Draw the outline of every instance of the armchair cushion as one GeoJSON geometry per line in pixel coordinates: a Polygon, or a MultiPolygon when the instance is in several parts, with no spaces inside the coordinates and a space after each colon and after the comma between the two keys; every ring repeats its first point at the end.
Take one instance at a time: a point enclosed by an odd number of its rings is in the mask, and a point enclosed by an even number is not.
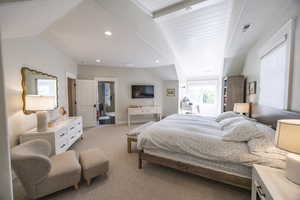
{"type": "Polygon", "coordinates": [[[38,196],[42,196],[45,194],[49,194],[74,185],[80,182],[81,174],[81,167],[80,165],[76,154],[75,151],[68,151],[54,156],[50,158],[52,165],[51,171],[49,172],[48,177],[47,179],[42,182],[36,187],[36,191],[38,195],[38,196]]]}

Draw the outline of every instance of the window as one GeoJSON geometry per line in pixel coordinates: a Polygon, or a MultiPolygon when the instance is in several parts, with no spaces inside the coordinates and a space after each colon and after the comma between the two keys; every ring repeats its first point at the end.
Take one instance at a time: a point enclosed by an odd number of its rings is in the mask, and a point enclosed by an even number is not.
{"type": "Polygon", "coordinates": [[[290,73],[292,66],[293,57],[292,59],[293,51],[294,38],[295,26],[295,20],[291,19],[271,38],[267,42],[263,47],[261,51],[261,66],[260,71],[259,90],[260,88],[259,97],[259,104],[280,109],[289,109],[289,88],[291,80],[290,79],[290,73]]]}
{"type": "Polygon", "coordinates": [[[192,108],[192,113],[197,114],[205,115],[209,115],[211,116],[216,115],[218,106],[217,103],[218,81],[217,80],[205,80],[201,81],[189,81],[188,83],[187,96],[190,101],[192,104],[193,110],[192,108]]]}
{"type": "Polygon", "coordinates": [[[281,44],[275,48],[261,59],[260,83],[260,93],[259,104],[266,105],[272,107],[281,109],[285,109],[286,105],[286,101],[285,101],[287,93],[288,87],[286,79],[288,71],[287,64],[286,59],[287,61],[287,45],[286,41],[281,44]]]}

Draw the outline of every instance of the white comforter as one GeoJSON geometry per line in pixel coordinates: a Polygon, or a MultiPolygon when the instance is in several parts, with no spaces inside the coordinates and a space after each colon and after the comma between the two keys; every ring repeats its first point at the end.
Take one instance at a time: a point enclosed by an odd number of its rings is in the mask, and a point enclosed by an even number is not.
{"type": "Polygon", "coordinates": [[[253,164],[262,164],[279,168],[284,168],[284,162],[279,159],[268,159],[267,155],[261,156],[258,154],[250,154],[247,143],[243,142],[226,142],[221,139],[224,133],[217,122],[210,118],[196,116],[178,115],[173,115],[161,121],[153,124],[145,129],[138,137],[138,149],[149,149],[147,150],[156,149],[190,155],[198,158],[219,161],[238,163],[249,166],[253,164]]]}

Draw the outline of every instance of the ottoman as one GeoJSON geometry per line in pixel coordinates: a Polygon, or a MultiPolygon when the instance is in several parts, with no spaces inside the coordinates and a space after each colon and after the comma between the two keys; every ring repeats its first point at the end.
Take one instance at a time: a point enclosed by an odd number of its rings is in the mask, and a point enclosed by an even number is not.
{"type": "Polygon", "coordinates": [[[100,175],[104,175],[108,172],[109,166],[109,162],[107,158],[105,156],[102,151],[96,148],[92,148],[94,149],[89,149],[80,153],[80,161],[82,168],[83,172],[83,176],[85,180],[86,180],[88,185],[90,185],[92,178],[93,178],[100,175]]]}

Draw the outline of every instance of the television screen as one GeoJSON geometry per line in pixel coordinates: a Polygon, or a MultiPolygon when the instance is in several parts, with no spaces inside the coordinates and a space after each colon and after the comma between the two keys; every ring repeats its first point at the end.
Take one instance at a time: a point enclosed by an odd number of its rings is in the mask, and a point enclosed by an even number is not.
{"type": "Polygon", "coordinates": [[[152,85],[134,85],[130,86],[132,87],[132,98],[154,98],[154,86],[152,85]]]}

